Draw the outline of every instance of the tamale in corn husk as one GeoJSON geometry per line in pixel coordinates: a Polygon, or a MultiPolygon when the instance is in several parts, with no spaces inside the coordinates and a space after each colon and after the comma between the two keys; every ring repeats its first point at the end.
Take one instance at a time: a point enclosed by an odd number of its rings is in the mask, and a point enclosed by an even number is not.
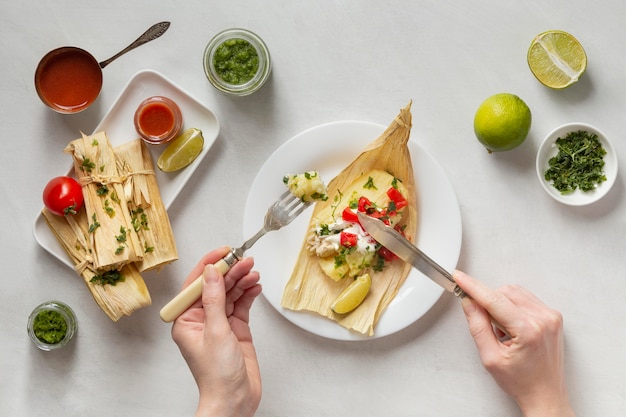
{"type": "Polygon", "coordinates": [[[123,315],[129,315],[140,308],[151,305],[151,297],[143,279],[134,264],[128,264],[122,267],[120,271],[123,279],[114,285],[103,285],[91,281],[95,276],[104,272],[96,270],[93,265],[92,249],[89,245],[88,219],[84,207],[73,216],[64,217],[53,214],[44,207],[42,213],[49,227],[74,264],[77,272],[82,278],[95,301],[112,321],[118,321],[123,315]]]}
{"type": "Polygon", "coordinates": [[[93,264],[96,269],[119,269],[128,263],[142,260],[143,250],[140,241],[132,226],[132,219],[127,205],[123,198],[124,194],[123,184],[124,178],[119,175],[114,151],[105,132],[99,132],[89,136],[85,135],[73,141],[66,147],[65,152],[73,155],[74,169],[78,182],[82,185],[85,209],[90,227],[89,237],[93,251],[93,264]]]}
{"type": "MultiPolygon", "coordinates": [[[[369,271],[372,278],[372,285],[366,298],[356,309],[344,315],[335,314],[331,309],[331,305],[340,293],[351,283],[352,279],[346,278],[336,281],[329,278],[320,267],[319,258],[308,250],[307,238],[305,238],[295,267],[283,293],[282,306],[292,310],[304,310],[314,312],[335,321],[345,328],[367,335],[373,335],[375,326],[381,315],[396,295],[409,273],[411,266],[398,260],[390,262],[381,272],[369,271]]],[[[355,179],[374,170],[386,171],[402,181],[407,190],[409,203],[400,223],[409,239],[413,240],[417,230],[416,193],[412,163],[408,146],[412,120],[409,103],[382,134],[365,148],[360,155],[328,184],[328,200],[316,202],[308,228],[317,227],[318,217],[329,209],[337,201],[336,197],[350,186],[355,179]]],[[[342,212],[340,207],[337,212],[342,212]]]]}
{"type": "Polygon", "coordinates": [[[174,236],[166,209],[162,201],[155,174],[153,162],[149,151],[142,140],[138,139],[115,148],[118,167],[118,171],[124,179],[124,194],[132,219],[132,227],[138,235],[143,252],[143,259],[135,263],[140,272],[159,268],[166,264],[176,260],[178,256],[174,236]]]}

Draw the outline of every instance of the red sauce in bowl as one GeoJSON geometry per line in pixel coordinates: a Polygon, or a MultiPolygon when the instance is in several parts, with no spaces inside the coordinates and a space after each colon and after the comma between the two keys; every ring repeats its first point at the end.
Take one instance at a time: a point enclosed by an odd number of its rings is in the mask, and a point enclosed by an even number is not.
{"type": "Polygon", "coordinates": [[[102,72],[99,64],[91,54],[79,48],[71,47],[61,47],[50,52],[40,61],[35,74],[35,84],[38,95],[44,103],[54,110],[61,113],[75,113],[85,109],[97,99],[102,86],[102,72]]]}
{"type": "Polygon", "coordinates": [[[159,96],[155,96],[147,99],[140,104],[136,111],[134,119],[136,130],[145,141],[152,144],[158,144],[167,142],[177,136],[182,126],[182,115],[179,108],[174,101],[166,97],[159,96]]]}

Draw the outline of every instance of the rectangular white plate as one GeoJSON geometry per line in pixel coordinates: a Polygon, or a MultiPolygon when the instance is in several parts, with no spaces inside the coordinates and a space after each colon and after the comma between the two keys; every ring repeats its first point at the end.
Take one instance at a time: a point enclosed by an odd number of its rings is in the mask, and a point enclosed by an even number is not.
{"type": "MultiPolygon", "coordinates": [[[[138,138],[134,125],[133,119],[136,108],[142,101],[151,96],[160,95],[168,97],[177,103],[183,115],[183,129],[194,127],[202,131],[204,139],[204,146],[200,155],[187,167],[175,173],[165,173],[155,168],[157,179],[163,202],[166,208],[170,206],[210,149],[217,138],[219,131],[219,122],[214,113],[183,90],[158,72],[150,70],[144,70],[137,73],[132,77],[98,126],[94,130],[94,132],[105,131],[112,145],[116,146],[138,138]]],[[[72,262],[50,230],[41,214],[36,218],[33,230],[35,239],[42,247],[64,263],[73,268],[72,262]]],[[[156,167],[156,160],[166,145],[148,145],[156,167]]],[[[68,138],[68,142],[76,138],[68,138]]]]}

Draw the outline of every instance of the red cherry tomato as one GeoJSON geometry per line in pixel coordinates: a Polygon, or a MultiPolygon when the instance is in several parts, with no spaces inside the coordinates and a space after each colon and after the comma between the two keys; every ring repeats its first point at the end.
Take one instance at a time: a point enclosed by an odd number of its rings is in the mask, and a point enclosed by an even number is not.
{"type": "Polygon", "coordinates": [[[358,217],[356,213],[348,206],[343,210],[342,214],[342,218],[344,221],[353,222],[358,222],[358,217]]]}
{"type": "Polygon", "coordinates": [[[390,262],[396,259],[397,257],[395,254],[385,247],[381,247],[378,251],[378,253],[385,261],[390,262]]]}
{"type": "Polygon", "coordinates": [[[401,209],[406,206],[408,205],[408,201],[406,199],[399,190],[393,187],[392,187],[387,190],[387,194],[390,200],[394,202],[397,210],[401,209]]]}
{"type": "Polygon", "coordinates": [[[72,178],[64,176],[52,178],[43,191],[43,201],[46,207],[53,213],[60,216],[67,215],[73,215],[80,209],[83,203],[83,199],[82,188],[78,182],[72,178]]]}
{"type": "Polygon", "coordinates": [[[350,233],[348,232],[342,231],[340,235],[340,243],[342,246],[349,247],[353,247],[357,245],[357,240],[358,238],[356,234],[350,233]]]}
{"type": "Polygon", "coordinates": [[[370,209],[372,208],[372,204],[370,200],[366,197],[363,196],[359,198],[358,203],[358,211],[362,212],[366,212],[370,209]]]}

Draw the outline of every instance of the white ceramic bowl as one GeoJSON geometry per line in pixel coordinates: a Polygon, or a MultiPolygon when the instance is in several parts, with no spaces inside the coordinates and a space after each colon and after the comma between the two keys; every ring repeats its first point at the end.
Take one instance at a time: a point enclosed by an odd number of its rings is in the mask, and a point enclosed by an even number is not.
{"type": "Polygon", "coordinates": [[[542,186],[548,194],[556,200],[567,205],[577,206],[581,206],[593,203],[606,195],[613,185],[617,177],[618,164],[616,153],[611,143],[603,132],[591,125],[583,123],[569,123],[556,128],[544,139],[538,150],[536,161],[536,168],[539,181],[542,186]],[[604,158],[605,165],[604,172],[607,180],[599,184],[595,190],[584,192],[578,189],[569,194],[563,194],[553,186],[551,181],[547,181],[544,176],[545,172],[549,167],[549,159],[558,153],[558,148],[555,141],[560,137],[564,137],[569,133],[581,130],[596,134],[602,146],[606,151],[604,158]]]}

